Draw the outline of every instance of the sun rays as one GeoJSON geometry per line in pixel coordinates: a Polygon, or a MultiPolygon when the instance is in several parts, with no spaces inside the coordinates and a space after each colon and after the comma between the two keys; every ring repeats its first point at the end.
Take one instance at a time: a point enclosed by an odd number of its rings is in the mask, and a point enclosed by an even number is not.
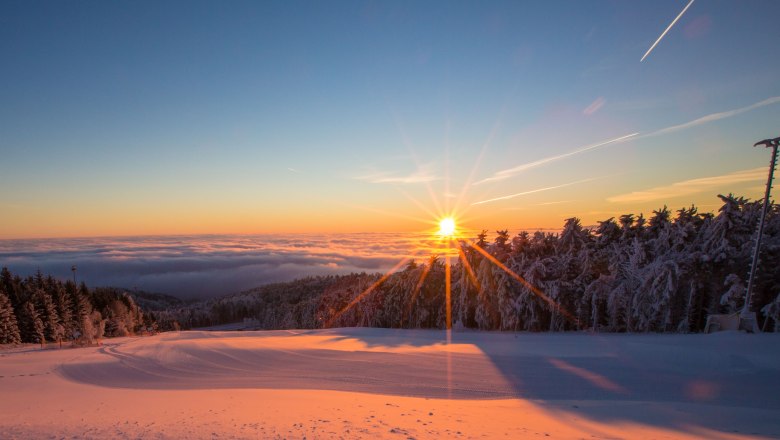
{"type": "MultiPolygon", "coordinates": [[[[420,270],[408,301],[406,312],[394,326],[404,326],[404,320],[411,319],[416,302],[424,289],[435,265],[443,263],[444,275],[444,286],[440,294],[444,302],[444,322],[448,343],[451,338],[452,320],[452,290],[453,264],[459,264],[459,279],[469,284],[482,294],[492,295],[496,293],[484,292],[472,263],[469,259],[466,250],[473,258],[474,254],[503,272],[549,306],[551,310],[573,323],[576,328],[580,328],[578,320],[568,311],[538,288],[500,261],[487,250],[470,239],[471,232],[467,226],[478,218],[466,216],[468,212],[477,205],[588,182],[598,178],[589,178],[555,186],[486,200],[475,200],[469,196],[480,163],[495,133],[491,132],[481,149],[478,157],[460,191],[455,194],[451,193],[451,173],[446,169],[443,190],[439,195],[430,180],[416,182],[424,186],[430,200],[425,202],[417,199],[398,182],[388,182],[406,199],[420,211],[421,216],[404,215],[389,209],[361,208],[373,212],[414,221],[422,225],[431,225],[424,231],[427,248],[423,247],[402,259],[367,288],[353,297],[341,310],[335,311],[325,323],[325,327],[331,327],[338,322],[339,318],[362,301],[368,299],[396,272],[414,267],[414,260],[425,255],[426,251],[430,252],[430,259],[420,270]],[[454,196],[454,207],[449,203],[454,196]]],[[[396,121],[402,139],[414,163],[420,166],[420,160],[401,125],[396,121]]],[[[596,146],[623,140],[636,134],[631,134],[596,146]]],[[[449,161],[445,159],[445,165],[449,167],[449,161]]],[[[448,150],[444,158],[449,159],[448,150]]]]}
{"type": "MultiPolygon", "coordinates": [[[[445,328],[448,332],[448,341],[452,327],[452,274],[453,258],[460,263],[460,268],[465,274],[465,279],[481,293],[482,289],[473,267],[464,250],[472,249],[486,261],[503,271],[512,279],[517,282],[550,307],[553,311],[573,323],[576,328],[580,328],[580,323],[574,315],[557,303],[540,289],[529,282],[522,276],[500,261],[486,249],[462,235],[458,227],[457,216],[453,213],[435,219],[419,220],[439,227],[431,229],[430,234],[438,245],[427,264],[423,265],[408,303],[406,317],[410,317],[417,299],[424,287],[431,270],[437,263],[439,256],[443,255],[444,265],[444,289],[443,294],[445,314],[444,318],[445,328]]],[[[353,297],[342,309],[335,312],[325,323],[325,327],[332,327],[342,315],[374,293],[388,278],[421,255],[419,252],[405,257],[363,291],[353,297]]],[[[403,326],[404,317],[394,325],[403,326]]]]}
{"type": "MultiPolygon", "coordinates": [[[[453,264],[452,257],[460,264],[461,275],[460,279],[473,286],[480,295],[495,295],[497,292],[484,292],[465,250],[472,249],[486,261],[505,272],[513,279],[550,307],[554,311],[573,323],[575,328],[580,329],[580,324],[574,316],[542,291],[481,247],[465,237],[462,225],[469,224],[464,212],[481,202],[468,204],[462,213],[458,213],[459,205],[466,197],[478,163],[456,199],[455,207],[451,209],[448,198],[450,194],[449,173],[447,173],[443,204],[438,201],[430,182],[423,182],[432,200],[428,206],[401,189],[396,188],[425,214],[428,218],[415,218],[418,222],[432,226],[428,233],[438,247],[428,263],[421,270],[415,284],[404,313],[399,318],[400,322],[390,324],[394,327],[403,327],[405,319],[410,326],[416,304],[437,261],[439,255],[443,254],[444,266],[444,289],[443,293],[444,307],[444,323],[447,345],[452,345],[453,311],[452,290],[453,264]],[[428,208],[432,205],[435,212],[428,208]],[[447,211],[442,211],[442,204],[447,211]]],[[[332,326],[348,311],[373,295],[395,273],[408,263],[407,268],[414,268],[414,254],[401,259],[398,263],[367,288],[355,296],[340,310],[332,314],[325,324],[326,329],[332,326]]],[[[448,397],[452,397],[453,383],[453,359],[448,351],[444,368],[446,376],[448,397]]],[[[515,197],[521,194],[510,196],[515,197]]]]}
{"type": "Polygon", "coordinates": [[[455,220],[451,217],[444,217],[439,222],[439,228],[438,235],[442,237],[452,237],[456,232],[456,227],[455,220]]]}

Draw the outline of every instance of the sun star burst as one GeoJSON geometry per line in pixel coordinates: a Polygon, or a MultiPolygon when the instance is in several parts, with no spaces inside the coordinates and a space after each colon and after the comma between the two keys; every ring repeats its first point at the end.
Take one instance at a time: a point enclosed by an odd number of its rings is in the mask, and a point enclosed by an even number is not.
{"type": "Polygon", "coordinates": [[[438,235],[445,237],[451,237],[455,235],[456,229],[455,220],[451,217],[447,217],[439,220],[439,228],[438,235]]]}

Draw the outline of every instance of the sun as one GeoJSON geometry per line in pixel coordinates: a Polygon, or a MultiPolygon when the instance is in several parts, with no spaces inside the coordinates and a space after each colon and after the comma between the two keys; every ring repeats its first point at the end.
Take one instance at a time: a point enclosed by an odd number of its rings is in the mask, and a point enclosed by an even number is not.
{"type": "Polygon", "coordinates": [[[455,233],[456,227],[454,219],[451,217],[446,217],[441,219],[439,223],[439,228],[438,235],[445,237],[452,237],[455,233]]]}

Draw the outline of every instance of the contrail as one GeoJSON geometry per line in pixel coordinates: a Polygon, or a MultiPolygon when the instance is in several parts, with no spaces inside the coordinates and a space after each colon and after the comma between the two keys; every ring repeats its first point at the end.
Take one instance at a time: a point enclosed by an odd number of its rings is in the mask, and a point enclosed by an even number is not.
{"type": "Polygon", "coordinates": [[[686,6],[670,24],[648,50],[641,59],[640,62],[644,61],[644,60],[653,50],[661,40],[682,16],[692,4],[695,0],[691,0],[686,6]]]}
{"type": "Polygon", "coordinates": [[[637,132],[606,141],[586,146],[579,149],[558,155],[549,157],[528,163],[519,165],[515,167],[497,172],[492,176],[476,182],[472,185],[478,185],[493,181],[506,179],[518,173],[555,161],[614,143],[622,141],[638,135],[639,133],[637,132]]]}
{"type": "Polygon", "coordinates": [[[531,190],[514,194],[508,195],[486,200],[475,202],[471,205],[477,205],[497,201],[509,199],[525,195],[546,191],[560,188],[591,181],[598,179],[599,178],[589,178],[585,179],[576,181],[559,185],[531,190]]]}
{"type": "Polygon", "coordinates": [[[689,122],[657,130],[641,136],[642,138],[652,136],[660,135],[690,128],[703,124],[738,115],[762,107],[775,104],[780,103],[780,96],[775,96],[742,108],[710,114],[689,122]]]}

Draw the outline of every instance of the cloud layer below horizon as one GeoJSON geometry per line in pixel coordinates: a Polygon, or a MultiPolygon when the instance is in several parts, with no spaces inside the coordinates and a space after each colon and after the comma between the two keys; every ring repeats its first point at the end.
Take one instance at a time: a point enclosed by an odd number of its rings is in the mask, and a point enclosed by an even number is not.
{"type": "Polygon", "coordinates": [[[364,233],[360,234],[328,234],[180,236],[0,240],[0,266],[7,266],[12,272],[27,276],[38,270],[61,279],[71,279],[71,265],[77,265],[77,282],[85,281],[89,286],[114,286],[169,294],[182,298],[204,298],[237,292],[272,282],[289,281],[303,276],[387,271],[402,259],[413,255],[420,261],[437,252],[437,239],[422,234],[396,233],[364,233]]]}

